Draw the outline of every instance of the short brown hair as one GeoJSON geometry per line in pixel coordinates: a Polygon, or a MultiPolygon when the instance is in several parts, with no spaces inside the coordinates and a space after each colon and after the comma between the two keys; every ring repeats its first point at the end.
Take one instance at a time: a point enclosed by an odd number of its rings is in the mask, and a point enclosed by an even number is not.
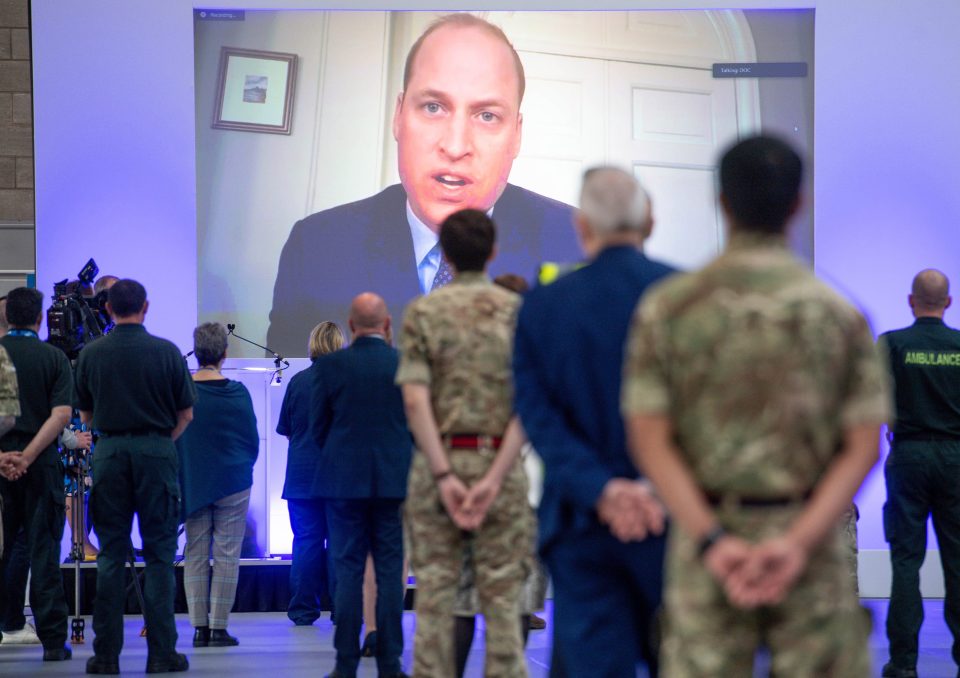
{"type": "Polygon", "coordinates": [[[321,356],[341,349],[344,343],[344,335],[338,326],[334,323],[330,321],[323,321],[314,327],[310,334],[308,344],[308,355],[311,359],[315,359],[321,356]]]}
{"type": "Polygon", "coordinates": [[[509,49],[513,58],[518,78],[518,105],[522,101],[525,91],[525,75],[523,65],[517,52],[501,28],[479,17],[468,13],[460,12],[442,16],[431,23],[410,48],[404,65],[403,88],[405,92],[412,77],[414,61],[425,39],[436,30],[449,26],[464,28],[478,28],[504,43],[509,49]]]}

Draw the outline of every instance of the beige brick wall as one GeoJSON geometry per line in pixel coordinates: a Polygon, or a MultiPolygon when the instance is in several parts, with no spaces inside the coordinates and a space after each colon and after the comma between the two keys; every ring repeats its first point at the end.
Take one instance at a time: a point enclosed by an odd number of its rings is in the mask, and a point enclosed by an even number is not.
{"type": "Polygon", "coordinates": [[[23,271],[32,271],[35,265],[34,254],[34,168],[30,29],[28,0],[0,0],[0,295],[14,285],[23,284],[23,271]]]}

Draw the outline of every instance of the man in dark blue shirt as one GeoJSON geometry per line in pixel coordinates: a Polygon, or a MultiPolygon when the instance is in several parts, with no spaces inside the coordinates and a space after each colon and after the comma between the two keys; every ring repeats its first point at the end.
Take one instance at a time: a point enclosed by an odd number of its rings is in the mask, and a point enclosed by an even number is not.
{"type": "Polygon", "coordinates": [[[311,368],[313,382],[312,429],[319,448],[321,471],[315,493],[325,500],[336,576],[335,605],[337,620],[334,643],[337,652],[336,667],[330,678],[355,678],[361,653],[359,638],[362,615],[362,586],[367,554],[372,554],[377,584],[376,616],[378,637],[376,657],[379,676],[386,678],[403,678],[400,661],[402,651],[403,545],[400,511],[405,496],[413,442],[407,427],[400,389],[393,384],[399,361],[398,352],[386,343],[392,325],[385,301],[374,293],[357,295],[350,307],[349,325],[354,339],[349,348],[320,357],[311,368]]]}
{"type": "Polygon", "coordinates": [[[650,642],[653,616],[660,603],[663,550],[663,512],[628,456],[619,405],[624,343],[634,308],[646,287],[672,272],[672,268],[644,257],[640,247],[652,228],[648,196],[629,173],[608,167],[586,172],[575,227],[590,264],[528,294],[520,311],[515,346],[516,407],[528,436],[545,463],[544,491],[540,506],[540,549],[554,583],[554,675],[631,676],[641,655],[656,674],[656,650],[650,642]]]}
{"type": "Polygon", "coordinates": [[[960,486],[956,472],[960,465],[960,332],[943,324],[944,311],[950,306],[949,281],[942,272],[929,269],[916,274],[908,300],[916,321],[910,327],[885,333],[880,338],[887,348],[895,385],[896,421],[892,430],[892,445],[884,468],[888,495],[883,514],[885,535],[890,545],[892,584],[887,620],[890,660],[882,672],[887,678],[916,678],[919,630],[924,616],[919,584],[919,570],[926,554],[927,518],[932,515],[943,567],[945,584],[944,616],[953,638],[952,658],[960,665],[960,486]]]}

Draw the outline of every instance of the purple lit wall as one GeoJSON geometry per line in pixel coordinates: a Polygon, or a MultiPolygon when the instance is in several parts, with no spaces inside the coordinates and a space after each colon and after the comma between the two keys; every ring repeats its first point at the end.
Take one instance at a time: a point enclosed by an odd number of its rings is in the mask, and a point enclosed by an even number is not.
{"type": "MultiPolygon", "coordinates": [[[[47,292],[53,281],[74,273],[91,253],[105,271],[138,277],[150,291],[149,329],[187,348],[196,316],[196,270],[192,0],[88,0],[82,3],[36,0],[32,3],[35,99],[38,286],[47,292]]],[[[942,268],[960,287],[960,132],[960,83],[952,74],[960,60],[960,4],[947,0],[926,0],[907,4],[891,0],[799,1],[766,0],[733,3],[740,8],[816,7],[816,213],[815,259],[818,272],[863,307],[877,332],[910,324],[905,298],[912,275],[928,265],[942,268]]],[[[885,550],[879,516],[884,492],[881,472],[876,470],[861,493],[861,549],[885,550]]],[[[731,3],[699,1],[607,0],[603,9],[725,8],[731,3]]],[[[517,1],[525,9],[600,8],[583,0],[517,1]]],[[[356,2],[351,9],[436,8],[437,2],[381,2],[356,2]]],[[[256,7],[321,8],[323,4],[306,0],[255,2],[256,7]]],[[[443,6],[476,8],[493,2],[450,2],[443,6]]],[[[269,508],[280,530],[283,509],[269,508]]],[[[251,3],[219,2],[218,7],[248,7],[251,3]]],[[[960,326],[956,310],[946,318],[960,326]]],[[[870,568],[883,566],[877,557],[870,568]]]]}

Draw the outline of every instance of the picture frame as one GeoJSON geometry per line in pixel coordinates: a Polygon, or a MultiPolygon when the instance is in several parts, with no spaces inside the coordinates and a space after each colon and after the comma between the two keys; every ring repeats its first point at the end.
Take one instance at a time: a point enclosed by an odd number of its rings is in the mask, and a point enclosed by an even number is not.
{"type": "Polygon", "coordinates": [[[212,128],[289,135],[292,128],[292,115],[298,58],[295,54],[223,46],[221,50],[214,116],[212,128]]]}

